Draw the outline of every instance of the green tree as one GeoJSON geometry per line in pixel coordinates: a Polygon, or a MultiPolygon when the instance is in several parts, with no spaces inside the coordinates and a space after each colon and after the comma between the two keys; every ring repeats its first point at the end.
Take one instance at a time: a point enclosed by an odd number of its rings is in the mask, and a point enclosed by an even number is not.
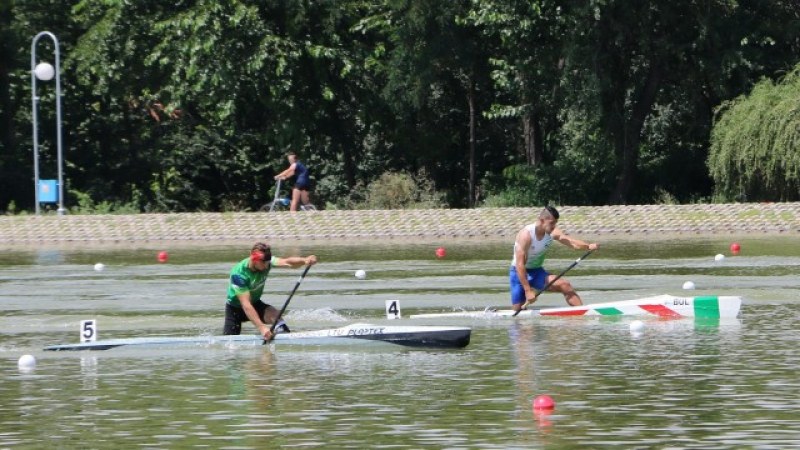
{"type": "MultiPolygon", "coordinates": [[[[649,202],[657,195],[687,202],[708,197],[714,183],[705,166],[714,107],[749,90],[761,76],[775,77],[796,63],[800,49],[800,8],[790,0],[726,0],[629,3],[618,0],[567,1],[467,0],[436,2],[429,0],[324,0],[320,1],[184,0],[169,3],[156,0],[5,0],[0,9],[0,208],[13,202],[22,209],[32,209],[29,51],[33,30],[51,30],[61,39],[66,171],[69,204],[135,205],[146,211],[239,210],[257,207],[270,199],[274,173],[285,166],[285,150],[295,150],[308,163],[317,182],[317,204],[346,205],[353,189],[364,189],[386,172],[415,173],[424,168],[451,206],[471,206],[479,195],[515,204],[555,201],[561,204],[649,202]]],[[[45,140],[42,147],[42,167],[55,168],[54,144],[45,140]]],[[[42,136],[53,134],[54,110],[41,109],[42,136]]],[[[52,89],[42,86],[44,99],[52,98],[52,89]]]]}
{"type": "Polygon", "coordinates": [[[708,160],[708,168],[716,183],[716,193],[722,200],[754,201],[800,201],[800,90],[800,64],[777,84],[767,78],[756,85],[752,92],[725,103],[719,109],[719,118],[715,124],[711,138],[711,149],[708,160]]]}
{"type": "Polygon", "coordinates": [[[12,68],[18,61],[15,50],[16,44],[16,36],[11,27],[14,16],[13,3],[9,1],[0,1],[0,174],[4,175],[0,180],[0,210],[4,210],[12,199],[21,197],[21,192],[16,191],[13,186],[23,184],[24,177],[14,176],[11,167],[15,166],[18,155],[16,151],[16,128],[13,119],[17,106],[12,104],[12,93],[11,74],[12,68]]]}
{"type": "Polygon", "coordinates": [[[394,163],[401,169],[425,168],[439,184],[451,192],[452,203],[473,206],[476,196],[478,167],[492,156],[492,150],[478,151],[479,142],[489,141],[488,132],[480,132],[481,111],[487,107],[492,95],[488,62],[493,43],[484,38],[475,24],[463,20],[470,4],[466,1],[442,2],[427,0],[410,0],[398,2],[386,2],[385,7],[373,9],[362,21],[362,27],[377,30],[384,39],[377,44],[373,68],[377,76],[384,80],[383,97],[397,117],[393,131],[394,163]]]}
{"type": "MultiPolygon", "coordinates": [[[[586,39],[581,39],[568,67],[586,76],[587,85],[598,90],[597,108],[604,132],[614,149],[617,179],[609,198],[609,203],[627,203],[634,192],[641,161],[643,134],[647,120],[656,108],[687,100],[704,101],[712,105],[731,94],[730,86],[740,93],[744,87],[738,80],[747,80],[785,67],[792,48],[796,48],[798,29],[784,2],[743,1],[739,2],[720,1],[706,2],[686,0],[677,2],[649,2],[634,4],[620,1],[592,2],[582,13],[586,39]],[[673,95],[677,92],[686,92],[691,95],[673,95]]],[[[710,121],[710,110],[706,105],[706,121],[710,121]]]]}
{"type": "Polygon", "coordinates": [[[480,27],[484,37],[498,42],[498,50],[491,55],[492,78],[499,94],[493,97],[494,101],[486,116],[493,119],[519,118],[522,132],[524,158],[527,164],[534,166],[553,160],[554,133],[559,127],[558,114],[564,63],[564,48],[567,36],[572,30],[573,17],[565,13],[562,6],[543,1],[513,1],[475,0],[466,20],[480,27]]]}
{"type": "MultiPolygon", "coordinates": [[[[591,203],[622,203],[651,200],[654,190],[683,190],[685,199],[698,190],[710,191],[711,180],[696,161],[705,157],[712,113],[710,106],[746,88],[751,77],[780,70],[797,45],[797,26],[793,27],[791,8],[787,2],[698,2],[692,1],[631,3],[619,1],[567,2],[507,2],[476,0],[470,18],[484,25],[487,31],[502,38],[502,52],[495,56],[495,79],[504,96],[499,96],[490,113],[494,118],[521,117],[526,163],[535,166],[545,164],[550,170],[537,170],[537,175],[567,182],[565,194],[577,193],[569,181],[580,178],[591,203]],[[680,184],[673,174],[678,170],[682,175],[680,184]],[[572,176],[561,171],[574,166],[572,176]]],[[[555,196],[544,192],[534,198],[555,196]]],[[[560,183],[536,183],[541,187],[560,183]]]]}
{"type": "MultiPolygon", "coordinates": [[[[357,77],[362,74],[349,49],[357,46],[351,41],[360,35],[347,33],[358,7],[342,7],[338,2],[292,2],[198,1],[165,6],[162,2],[126,2],[109,0],[105,6],[85,1],[80,12],[90,27],[82,39],[81,66],[86,84],[99,94],[130,99],[120,104],[121,115],[109,117],[116,124],[128,113],[135,117],[141,138],[122,153],[143,155],[143,159],[130,165],[146,172],[131,178],[150,193],[151,204],[160,209],[246,208],[262,203],[272,183],[272,177],[285,163],[284,152],[289,149],[299,152],[318,177],[340,178],[343,171],[347,182],[354,186],[363,135],[375,120],[359,104],[370,104],[365,93],[369,86],[357,77]],[[99,69],[108,65],[133,69],[118,75],[99,69]],[[200,203],[191,204],[191,191],[196,199],[207,199],[200,203]]],[[[345,190],[346,184],[328,183],[324,179],[318,184],[328,191],[345,190]]],[[[97,152],[108,155],[114,149],[104,148],[97,152]]]]}
{"type": "Polygon", "coordinates": [[[608,182],[607,147],[605,141],[597,138],[600,123],[588,111],[595,103],[594,91],[581,85],[580,79],[566,73],[570,50],[577,46],[574,34],[581,17],[576,7],[569,2],[475,0],[467,19],[480,27],[486,37],[499,42],[498,49],[492,56],[492,76],[497,93],[485,116],[496,123],[515,123],[509,127],[513,152],[502,172],[488,173],[484,182],[489,193],[487,205],[535,205],[554,200],[579,204],[598,202],[608,182]]]}

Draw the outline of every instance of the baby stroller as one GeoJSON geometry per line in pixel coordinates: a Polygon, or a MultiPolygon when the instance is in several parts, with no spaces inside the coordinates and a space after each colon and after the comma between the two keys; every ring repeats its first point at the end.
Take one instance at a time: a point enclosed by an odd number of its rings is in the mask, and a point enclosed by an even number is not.
{"type": "MultiPolygon", "coordinates": [[[[290,209],[291,201],[290,195],[281,195],[281,188],[282,180],[278,179],[276,183],[275,194],[273,201],[270,202],[261,206],[260,211],[266,211],[270,212],[277,211],[287,211],[290,209]]],[[[313,211],[317,209],[312,203],[298,205],[300,211],[313,211]]]]}

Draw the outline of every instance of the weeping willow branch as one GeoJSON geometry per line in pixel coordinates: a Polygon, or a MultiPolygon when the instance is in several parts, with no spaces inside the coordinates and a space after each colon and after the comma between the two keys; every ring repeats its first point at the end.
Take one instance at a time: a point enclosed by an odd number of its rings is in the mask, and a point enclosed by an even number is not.
{"type": "Polygon", "coordinates": [[[708,165],[711,177],[716,181],[716,194],[721,200],[756,201],[800,201],[800,64],[794,70],[777,83],[767,80],[760,81],[749,95],[739,97],[722,105],[717,111],[717,120],[712,131],[708,165]]]}

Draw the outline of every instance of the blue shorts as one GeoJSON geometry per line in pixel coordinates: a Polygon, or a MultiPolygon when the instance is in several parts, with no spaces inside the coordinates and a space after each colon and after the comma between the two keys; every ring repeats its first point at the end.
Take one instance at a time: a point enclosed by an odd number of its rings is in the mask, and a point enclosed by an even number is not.
{"type": "MultiPolygon", "coordinates": [[[[511,299],[512,305],[520,304],[524,304],[526,300],[524,289],[520,283],[517,273],[516,268],[512,266],[509,272],[511,299]]],[[[536,268],[534,269],[526,269],[527,275],[527,281],[532,288],[538,291],[545,287],[549,273],[542,268],[536,268]]]]}

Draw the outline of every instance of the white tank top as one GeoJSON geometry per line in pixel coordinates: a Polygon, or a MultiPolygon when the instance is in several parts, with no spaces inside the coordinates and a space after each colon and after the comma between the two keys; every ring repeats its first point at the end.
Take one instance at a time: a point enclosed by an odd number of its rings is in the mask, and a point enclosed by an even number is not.
{"type": "MultiPolygon", "coordinates": [[[[546,252],[554,240],[551,235],[546,233],[541,240],[538,240],[536,236],[536,224],[529,224],[524,229],[528,231],[531,237],[531,244],[528,253],[527,260],[525,265],[526,269],[533,269],[542,267],[545,257],[546,252]]],[[[517,244],[515,240],[514,251],[512,258],[512,267],[516,267],[516,256],[517,244]]]]}

